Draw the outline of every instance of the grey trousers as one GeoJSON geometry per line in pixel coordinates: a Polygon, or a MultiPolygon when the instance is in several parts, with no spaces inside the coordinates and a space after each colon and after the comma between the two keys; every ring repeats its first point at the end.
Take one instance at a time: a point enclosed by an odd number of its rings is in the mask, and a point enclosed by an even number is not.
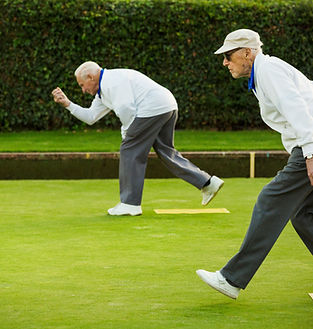
{"type": "Polygon", "coordinates": [[[306,165],[301,148],[297,147],[293,149],[286,166],[281,170],[271,182],[265,186],[259,195],[253,211],[251,222],[243,242],[239,251],[220,271],[228,281],[241,288],[245,288],[269,252],[290,219],[294,228],[308,249],[313,255],[313,186],[311,186],[307,173],[306,165]]]}
{"type": "Polygon", "coordinates": [[[188,160],[183,157],[174,147],[174,130],[177,119],[177,109],[170,112],[153,117],[143,118],[136,118],[127,131],[126,136],[121,144],[120,151],[119,176],[120,188],[120,199],[122,203],[140,206],[141,202],[146,168],[148,159],[148,155],[152,146],[155,152],[171,173],[180,178],[201,189],[210,178],[208,174],[197,167],[188,160]]]}

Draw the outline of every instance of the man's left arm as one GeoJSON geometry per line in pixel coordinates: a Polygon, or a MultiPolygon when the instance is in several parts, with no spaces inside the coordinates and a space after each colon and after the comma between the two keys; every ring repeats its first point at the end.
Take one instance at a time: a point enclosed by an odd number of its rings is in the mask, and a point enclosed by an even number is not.
{"type": "Polygon", "coordinates": [[[121,122],[125,129],[128,129],[129,124],[132,122],[136,115],[137,110],[134,93],[131,85],[129,80],[124,78],[119,78],[121,79],[116,79],[116,83],[111,87],[109,93],[111,97],[112,106],[116,114],[119,118],[121,122]]]}
{"type": "MultiPolygon", "coordinates": [[[[267,96],[273,103],[277,109],[286,119],[295,132],[302,148],[304,157],[313,154],[313,118],[310,112],[307,104],[301,95],[293,80],[286,71],[273,65],[271,65],[262,72],[263,88],[267,96]]],[[[312,186],[313,184],[313,159],[306,159],[307,170],[312,186]]]]}

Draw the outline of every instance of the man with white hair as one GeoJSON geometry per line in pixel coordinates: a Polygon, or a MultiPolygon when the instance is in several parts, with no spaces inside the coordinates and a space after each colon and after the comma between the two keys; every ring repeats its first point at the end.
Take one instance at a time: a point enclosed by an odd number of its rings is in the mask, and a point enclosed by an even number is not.
{"type": "Polygon", "coordinates": [[[177,118],[178,107],[175,99],[171,92],[145,75],[137,71],[129,69],[104,69],[94,62],[85,62],[76,69],[75,73],[76,79],[83,92],[95,96],[91,106],[87,109],[71,102],[60,88],[56,88],[52,93],[55,101],[68,109],[77,118],[91,125],[113,110],[122,123],[121,129],[122,139],[120,150],[119,179],[120,185],[120,203],[107,211],[111,215],[142,215],[141,203],[145,172],[149,153],[152,146],[158,156],[165,165],[174,175],[183,179],[202,191],[202,205],[207,205],[223,185],[224,181],[215,176],[211,176],[197,167],[179,153],[174,147],[174,131],[177,118]]]}
{"type": "Polygon", "coordinates": [[[296,231],[308,249],[313,254],[313,95],[313,83],[304,75],[294,67],[280,59],[263,54],[261,48],[262,44],[258,33],[247,29],[241,29],[228,34],[222,47],[214,53],[224,55],[223,65],[227,67],[234,78],[249,77],[248,86],[258,99],[262,118],[267,125],[280,133],[284,147],[290,154],[287,164],[276,176],[271,182],[264,187],[258,198],[253,211],[251,222],[239,252],[219,271],[213,272],[198,269],[197,273],[205,283],[227,296],[236,299],[241,289],[245,289],[255,273],[273,246],[284,227],[290,219],[296,231]]]}

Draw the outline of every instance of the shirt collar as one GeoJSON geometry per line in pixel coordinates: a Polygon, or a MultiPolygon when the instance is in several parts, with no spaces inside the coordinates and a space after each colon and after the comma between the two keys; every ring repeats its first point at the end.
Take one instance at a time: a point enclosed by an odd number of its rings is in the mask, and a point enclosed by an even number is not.
{"type": "Polygon", "coordinates": [[[252,90],[252,88],[255,92],[256,91],[255,89],[254,74],[254,63],[253,63],[251,72],[250,77],[248,81],[248,90],[252,90]]]}
{"type": "Polygon", "coordinates": [[[102,69],[100,73],[99,82],[99,87],[97,93],[100,99],[101,97],[101,82],[104,71],[104,69],[102,69]]]}

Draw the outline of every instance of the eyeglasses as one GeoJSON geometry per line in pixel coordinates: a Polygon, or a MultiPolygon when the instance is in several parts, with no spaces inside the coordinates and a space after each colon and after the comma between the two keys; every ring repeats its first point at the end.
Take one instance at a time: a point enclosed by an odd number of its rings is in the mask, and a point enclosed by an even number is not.
{"type": "Polygon", "coordinates": [[[226,61],[231,61],[231,56],[236,52],[241,49],[243,48],[236,48],[236,49],[229,51],[225,53],[223,53],[224,59],[228,60],[226,61]]]}

